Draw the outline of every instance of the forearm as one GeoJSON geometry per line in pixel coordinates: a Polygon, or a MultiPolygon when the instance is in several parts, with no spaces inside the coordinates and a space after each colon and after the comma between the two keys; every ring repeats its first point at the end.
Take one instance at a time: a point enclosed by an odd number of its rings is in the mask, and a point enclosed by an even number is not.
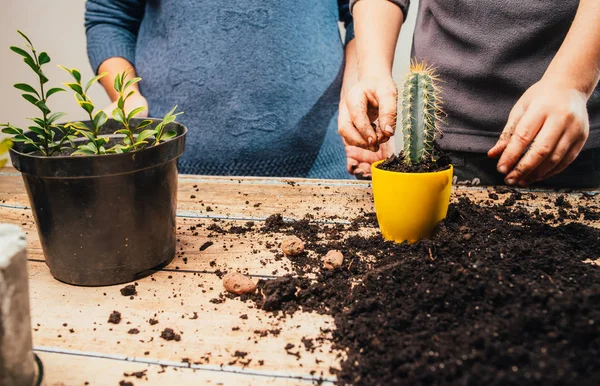
{"type": "Polygon", "coordinates": [[[356,43],[355,38],[346,44],[345,53],[345,65],[343,77],[343,81],[341,91],[341,97],[343,98],[347,91],[354,85],[358,82],[358,62],[356,52],[356,43]]]}
{"type": "MultiPolygon", "coordinates": [[[[113,57],[102,62],[99,68],[99,73],[105,72],[107,75],[99,80],[106,91],[112,103],[119,98],[119,93],[114,88],[114,80],[117,75],[118,74],[131,69],[131,73],[129,74],[128,79],[137,76],[132,64],[126,59],[119,57],[113,57]]],[[[139,89],[138,84],[129,87],[130,89],[139,93],[139,89]]]]}
{"type": "Polygon", "coordinates": [[[571,87],[576,89],[583,93],[589,98],[600,79],[600,2],[596,0],[581,0],[573,23],[561,47],[544,74],[544,78],[564,83],[571,87]]]}
{"type": "Polygon", "coordinates": [[[371,76],[379,76],[383,73],[391,75],[395,50],[398,37],[404,19],[402,11],[398,6],[387,0],[359,0],[353,8],[356,48],[358,60],[358,70],[360,78],[371,76]]]}

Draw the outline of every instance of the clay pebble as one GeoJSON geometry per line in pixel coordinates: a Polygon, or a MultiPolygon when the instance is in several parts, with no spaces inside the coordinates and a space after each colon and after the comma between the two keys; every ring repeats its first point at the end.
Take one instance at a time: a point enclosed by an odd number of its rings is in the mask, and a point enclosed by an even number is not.
{"type": "Polygon", "coordinates": [[[239,295],[241,295],[255,292],[257,287],[256,283],[248,277],[239,273],[227,273],[223,278],[223,285],[225,289],[229,292],[239,295]]]}

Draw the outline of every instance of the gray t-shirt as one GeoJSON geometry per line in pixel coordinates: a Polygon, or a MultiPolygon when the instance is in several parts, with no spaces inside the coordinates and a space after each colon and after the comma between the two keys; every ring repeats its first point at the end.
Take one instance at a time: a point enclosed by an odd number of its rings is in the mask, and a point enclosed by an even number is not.
{"type": "MultiPolygon", "coordinates": [[[[524,92],[540,79],[560,47],[574,19],[579,0],[420,0],[412,50],[412,57],[435,67],[442,80],[441,87],[447,117],[443,126],[444,136],[439,141],[444,149],[477,152],[486,152],[494,145],[505,124],[511,109],[524,92]]],[[[600,94],[597,88],[588,102],[591,130],[585,149],[600,147],[600,94]]],[[[389,0],[400,6],[405,16],[411,0],[389,0]]],[[[351,6],[358,1],[352,0],[351,6]]]]}

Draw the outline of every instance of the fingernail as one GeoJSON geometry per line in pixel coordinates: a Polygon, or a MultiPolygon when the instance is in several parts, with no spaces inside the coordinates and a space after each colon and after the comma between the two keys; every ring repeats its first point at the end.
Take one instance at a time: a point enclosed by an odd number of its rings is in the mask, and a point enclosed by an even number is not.
{"type": "Polygon", "coordinates": [[[502,165],[498,167],[498,171],[502,174],[506,174],[507,172],[508,171],[506,166],[504,165],[502,165]]]}
{"type": "Polygon", "coordinates": [[[385,129],[384,130],[388,133],[392,135],[394,134],[394,131],[390,125],[386,125],[385,129]]]}
{"type": "Polygon", "coordinates": [[[515,180],[513,179],[509,179],[505,181],[508,185],[513,185],[515,184],[515,180]]]}
{"type": "Polygon", "coordinates": [[[368,144],[371,145],[372,145],[373,141],[372,137],[369,137],[368,140],[368,144]]]}

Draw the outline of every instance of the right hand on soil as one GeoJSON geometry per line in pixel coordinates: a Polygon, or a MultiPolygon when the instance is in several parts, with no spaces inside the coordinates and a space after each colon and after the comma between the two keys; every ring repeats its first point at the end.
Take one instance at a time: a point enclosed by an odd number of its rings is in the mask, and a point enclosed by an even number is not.
{"type": "Polygon", "coordinates": [[[347,119],[339,119],[338,131],[347,145],[368,149],[375,152],[379,151],[380,145],[388,141],[395,132],[397,108],[397,89],[391,75],[378,77],[367,77],[361,80],[348,91],[340,104],[340,115],[344,115],[343,109],[347,109],[347,119]],[[379,125],[375,126],[372,122],[379,121],[379,125]]]}
{"type": "MultiPolygon", "coordinates": [[[[146,107],[145,110],[136,115],[136,118],[148,118],[148,103],[145,97],[144,97],[138,92],[137,92],[126,100],[125,107],[125,113],[127,114],[134,109],[140,107],[146,107]]],[[[117,102],[115,101],[105,108],[104,111],[108,117],[112,118],[112,114],[114,110],[117,106],[117,102]]]]}

